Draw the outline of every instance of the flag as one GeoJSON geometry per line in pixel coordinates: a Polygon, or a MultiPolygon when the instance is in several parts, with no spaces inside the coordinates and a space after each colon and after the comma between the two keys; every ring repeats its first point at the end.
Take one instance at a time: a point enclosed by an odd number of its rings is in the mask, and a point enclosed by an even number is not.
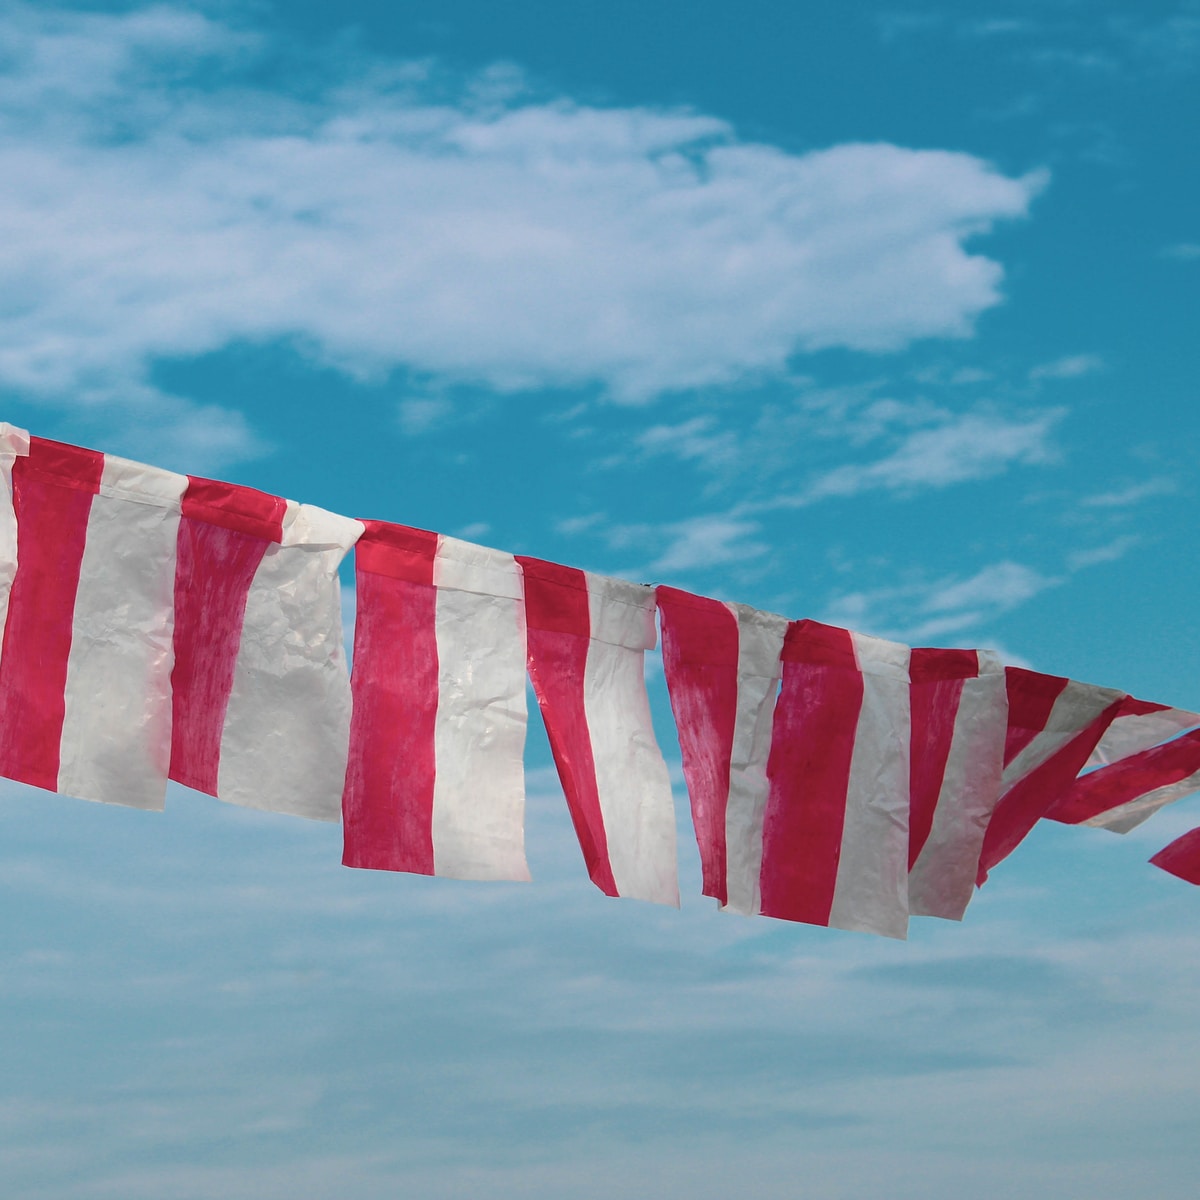
{"type": "Polygon", "coordinates": [[[661,586],[657,589],[665,675],[678,733],[703,875],[703,895],[715,897],[723,907],[749,916],[760,912],[759,874],[761,869],[763,819],[768,793],[766,768],[781,670],[781,654],[788,623],[787,618],[661,586]]]}
{"type": "Polygon", "coordinates": [[[1045,815],[1063,823],[1092,825],[1123,834],[1140,824],[1160,808],[1200,788],[1200,732],[1176,736],[1200,723],[1198,714],[1126,697],[1089,762],[1089,767],[1045,815]]]}
{"type": "Polygon", "coordinates": [[[912,914],[960,920],[972,896],[985,831],[1000,794],[1008,709],[1004,670],[997,656],[987,651],[916,648],[911,652],[911,740],[909,877],[909,907],[912,914]]]}
{"type": "Polygon", "coordinates": [[[513,556],[421,530],[370,520],[356,550],[357,601],[352,680],[351,752],[343,800],[345,865],[472,879],[529,879],[524,849],[524,749],[527,718],[525,694],[526,643],[521,574],[513,556]]]}
{"type": "Polygon", "coordinates": [[[910,739],[909,648],[804,619],[789,624],[785,638],[781,692],[775,709],[767,770],[769,791],[764,820],[761,874],[761,912],[771,916],[902,938],[906,936],[909,829],[910,739]]]}
{"type": "Polygon", "coordinates": [[[15,515],[16,571],[6,550],[6,607],[0,663],[0,773],[23,782],[76,797],[149,809],[163,808],[171,741],[170,686],[176,541],[186,477],[105,454],[35,437],[28,440],[28,454],[13,453],[12,431],[4,435],[3,458],[12,471],[12,511],[4,512],[0,542],[9,543],[15,515]]]}
{"type": "Polygon", "coordinates": [[[1151,858],[1149,862],[1193,885],[1200,885],[1200,827],[1181,836],[1151,858]]]}
{"type": "Polygon", "coordinates": [[[528,669],[590,877],[603,892],[678,906],[678,892],[674,813],[668,772],[654,736],[644,676],[644,652],[656,645],[654,589],[531,558],[518,556],[524,575],[528,637],[528,669]]]}
{"type": "Polygon", "coordinates": [[[0,635],[6,621],[11,589],[17,566],[17,521],[13,498],[13,467],[17,458],[28,455],[30,440],[28,432],[5,422],[0,422],[0,635]]]}
{"type": "Polygon", "coordinates": [[[360,522],[240,486],[189,476],[183,498],[175,562],[174,651],[170,777],[184,785],[239,805],[332,821],[339,819],[347,756],[351,700],[341,621],[338,564],[364,528],[360,522]]]}
{"type": "Polygon", "coordinates": [[[1009,666],[1005,672],[1008,701],[1008,715],[1001,792],[985,834],[976,881],[982,886],[992,868],[1010,854],[1036,824],[1070,788],[1118,713],[1125,696],[1122,692],[1009,666]]]}

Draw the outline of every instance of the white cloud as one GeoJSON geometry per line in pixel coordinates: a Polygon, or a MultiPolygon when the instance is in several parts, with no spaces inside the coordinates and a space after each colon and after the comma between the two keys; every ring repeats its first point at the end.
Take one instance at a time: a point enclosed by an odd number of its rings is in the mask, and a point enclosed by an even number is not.
{"type": "Polygon", "coordinates": [[[967,337],[977,314],[999,301],[1002,268],[964,244],[999,221],[1023,217],[1044,176],[1008,177],[968,154],[853,143],[800,155],[741,140],[725,121],[690,113],[518,98],[521,81],[510,69],[450,87],[427,66],[384,59],[308,63],[304,96],[268,91],[244,69],[271,48],[265,38],[181,9],[160,7],[121,14],[80,14],[15,4],[0,11],[6,54],[0,70],[0,240],[0,385],[33,396],[115,404],[128,388],[148,388],[149,369],[158,358],[201,355],[234,343],[287,339],[316,361],[369,380],[404,365],[426,375],[507,389],[597,383],[620,401],[783,370],[793,352],[835,346],[881,352],[921,337],[967,337]]]}
{"type": "Polygon", "coordinates": [[[968,577],[943,577],[933,580],[922,579],[879,588],[848,593],[834,599],[827,608],[825,620],[915,644],[943,641],[995,619],[1061,582],[1025,565],[1007,560],[986,566],[968,577]]]}
{"type": "Polygon", "coordinates": [[[1012,464],[1042,464],[1052,458],[1048,445],[1050,430],[1063,413],[1059,409],[1032,417],[1017,418],[979,411],[949,418],[931,428],[922,428],[908,433],[891,453],[871,463],[843,465],[818,477],[803,493],[773,502],[772,507],[799,507],[830,497],[849,497],[876,489],[903,493],[922,488],[938,488],[997,474],[1012,464]]]}
{"type": "Polygon", "coordinates": [[[1200,258],[1200,243],[1188,242],[1181,242],[1165,247],[1161,252],[1162,257],[1180,261],[1194,261],[1200,258]]]}
{"type": "Polygon", "coordinates": [[[651,566],[652,571],[663,573],[679,572],[758,557],[770,549],[766,544],[751,540],[760,529],[756,523],[719,515],[694,518],[667,526],[663,530],[668,536],[668,543],[651,566]]]}
{"type": "Polygon", "coordinates": [[[628,562],[616,573],[624,577],[664,579],[676,574],[756,559],[770,550],[768,543],[754,540],[760,529],[759,523],[731,514],[710,514],[660,525],[642,524],[603,524],[603,513],[561,521],[556,524],[557,531],[566,535],[597,534],[610,550],[626,556],[628,562]]]}
{"type": "Polygon", "coordinates": [[[1102,357],[1092,354],[1079,354],[1060,358],[1051,362],[1035,366],[1029,373],[1030,381],[1038,381],[1048,379],[1071,379],[1094,373],[1103,369],[1105,365],[1102,357]]]}
{"type": "Polygon", "coordinates": [[[636,437],[635,446],[647,456],[666,455],[685,461],[695,461],[711,470],[736,461],[740,454],[738,439],[734,431],[717,429],[717,420],[712,415],[693,418],[673,425],[665,424],[654,425],[636,437]]]}
{"type": "Polygon", "coordinates": [[[1163,478],[1157,478],[1117,489],[1095,494],[1083,499],[1081,503],[1089,507],[1114,508],[1126,507],[1158,495],[1173,494],[1177,489],[1173,481],[1163,478]]]}
{"type": "Polygon", "coordinates": [[[1103,545],[1088,549],[1074,552],[1067,556],[1068,570],[1075,571],[1098,565],[1117,561],[1142,540],[1137,535],[1122,535],[1103,545]]]}

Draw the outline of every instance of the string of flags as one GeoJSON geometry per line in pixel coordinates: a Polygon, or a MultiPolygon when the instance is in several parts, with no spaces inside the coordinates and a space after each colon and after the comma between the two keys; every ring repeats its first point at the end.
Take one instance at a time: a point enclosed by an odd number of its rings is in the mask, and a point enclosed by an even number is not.
{"type": "MultiPolygon", "coordinates": [[[[727,910],[904,938],[910,914],[960,920],[974,891],[1042,819],[1126,831],[1200,785],[1200,715],[1077,681],[1007,666],[986,650],[913,648],[809,620],[795,620],[667,587],[635,584],[393,523],[348,518],[241,486],[171,472],[0,426],[0,775],[82,799],[162,810],[168,779],[238,805],[343,823],[345,866],[469,879],[529,880],[524,847],[526,678],[532,683],[589,877],[605,894],[678,905],[674,810],[668,770],[653,731],[643,660],[661,633],[664,670],[703,873],[703,891],[727,910]],[[352,672],[344,654],[338,570],[354,549],[357,597],[352,672]]],[[[1200,885],[1200,828],[1172,842],[1150,861],[1168,872],[1200,885]]]]}

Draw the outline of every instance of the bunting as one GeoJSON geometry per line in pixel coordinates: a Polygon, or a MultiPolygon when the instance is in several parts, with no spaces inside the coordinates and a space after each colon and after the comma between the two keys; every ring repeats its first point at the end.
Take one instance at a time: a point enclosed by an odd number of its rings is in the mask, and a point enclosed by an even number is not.
{"type": "Polygon", "coordinates": [[[691,803],[694,830],[701,858],[704,895],[716,898],[723,907],[747,916],[759,913],[763,823],[768,794],[767,764],[788,619],[736,604],[727,604],[661,585],[656,591],[661,621],[664,671],[680,741],[683,771],[691,803]]]}
{"type": "Polygon", "coordinates": [[[351,753],[343,801],[345,865],[469,879],[530,879],[524,853],[525,627],[521,574],[513,556],[424,531],[370,520],[356,550],[357,607],[355,624],[351,753]]]}
{"type": "Polygon", "coordinates": [[[243,487],[190,477],[183,498],[175,572],[170,777],[187,786],[235,804],[329,821],[339,820],[348,748],[351,700],[341,621],[339,563],[362,532],[363,523],[243,487]]]}
{"type": "Polygon", "coordinates": [[[655,739],[644,677],[644,652],[656,645],[654,589],[527,557],[517,557],[523,569],[527,617],[529,671],[590,878],[606,895],[630,897],[677,906],[679,902],[673,804],[667,768],[655,739]]]}
{"type": "MultiPolygon", "coordinates": [[[[1127,832],[1164,805],[1200,788],[1200,715],[1108,689],[1010,666],[986,651],[908,647],[809,620],[794,620],[664,586],[646,587],[384,521],[361,522],[240,486],[175,473],[0,427],[0,774],[69,796],[161,810],[168,779],[241,805],[344,823],[345,864],[478,880],[528,880],[524,845],[526,678],[532,683],[589,876],[605,894],[679,904],[671,783],[652,723],[644,663],[661,620],[664,668],[706,894],[734,912],[904,937],[910,913],[960,920],[974,890],[1042,818],[1127,832]],[[338,568],[356,542],[357,611],[352,675],[344,654],[338,568]]],[[[1151,862],[1178,877],[1200,884],[1200,829],[1169,844],[1151,862]]]]}
{"type": "Polygon", "coordinates": [[[784,639],[781,693],[775,708],[767,770],[769,789],[764,818],[760,882],[762,914],[901,938],[906,936],[908,913],[910,731],[909,648],[809,620],[790,622],[784,639]]]}
{"type": "Polygon", "coordinates": [[[1119,711],[1124,697],[1122,692],[1009,666],[1006,670],[1008,712],[1000,795],[985,834],[976,882],[982,885],[990,871],[1012,851],[1071,786],[1119,711]]]}
{"type": "Polygon", "coordinates": [[[12,461],[12,513],[15,518],[16,553],[7,600],[0,664],[0,772],[12,779],[80,798],[149,809],[163,808],[171,745],[171,686],[175,545],[187,478],[112,456],[34,437],[12,461]]]}
{"type": "Polygon", "coordinates": [[[1000,795],[1009,706],[1004,669],[997,656],[985,651],[916,648],[910,658],[911,698],[911,745],[909,867],[909,906],[911,914],[961,920],[973,893],[984,837],[1000,795]]]}

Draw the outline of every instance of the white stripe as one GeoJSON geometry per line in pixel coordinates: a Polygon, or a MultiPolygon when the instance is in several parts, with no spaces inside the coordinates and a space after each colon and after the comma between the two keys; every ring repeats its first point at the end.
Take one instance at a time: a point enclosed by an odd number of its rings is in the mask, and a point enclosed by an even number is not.
{"type": "Polygon", "coordinates": [[[12,470],[16,457],[27,456],[29,448],[29,433],[5,422],[0,422],[0,645],[7,618],[11,591],[17,568],[17,523],[13,500],[12,470]]]}
{"type": "Polygon", "coordinates": [[[908,832],[910,768],[910,719],[909,648],[852,632],[856,656],[863,678],[864,693],[850,768],[842,843],[830,920],[830,926],[905,938],[907,929],[908,832]]]}
{"type": "Polygon", "coordinates": [[[1163,807],[1200,789],[1200,771],[1187,778],[1155,789],[1085,821],[1081,824],[1107,829],[1113,832],[1124,834],[1141,824],[1163,807]]]}
{"type": "Polygon", "coordinates": [[[57,791],[70,796],[149,809],[163,808],[170,756],[172,711],[170,677],[173,665],[174,591],[176,550],[181,498],[188,484],[185,476],[105,455],[100,491],[92,499],[76,597],[67,675],[57,791]]]}
{"type": "Polygon", "coordinates": [[[1071,680],[1058,696],[1047,719],[1045,727],[1014,758],[1004,770],[1002,780],[1002,793],[1045,762],[1081,732],[1111,704],[1122,697],[1125,693],[1071,680]]]}
{"type": "Polygon", "coordinates": [[[596,769],[597,788],[613,876],[619,895],[679,906],[673,800],[667,767],[655,740],[644,677],[644,650],[655,646],[653,588],[587,574],[591,633],[584,682],[584,706],[596,769]]]}
{"type": "Polygon", "coordinates": [[[928,837],[908,879],[910,913],[960,921],[973,893],[985,831],[1000,794],[1007,715],[1007,698],[1003,665],[994,653],[979,650],[979,675],[963,681],[946,767],[928,837]]]}
{"type": "Polygon", "coordinates": [[[338,564],[363,530],[362,524],[309,506],[289,503],[284,530],[284,544],[269,546],[250,588],[221,747],[217,789],[220,799],[244,806],[337,822],[347,760],[351,701],[341,624],[338,564]]]}
{"type": "Polygon", "coordinates": [[[1173,708],[1141,715],[1118,717],[1107,730],[1086,764],[1089,767],[1108,765],[1169,740],[1179,734],[1200,724],[1200,715],[1173,708]]]}
{"type": "Polygon", "coordinates": [[[764,814],[769,792],[766,768],[770,747],[771,731],[781,675],[781,654],[789,620],[739,604],[728,604],[738,623],[737,707],[730,770],[730,788],[725,819],[727,911],[756,916],[761,910],[760,887],[764,814]]]}
{"type": "Polygon", "coordinates": [[[434,566],[436,597],[436,634],[439,668],[432,831],[435,875],[480,880],[530,880],[524,849],[524,749],[527,719],[525,683],[526,637],[521,575],[513,556],[442,536],[434,566]]]}

